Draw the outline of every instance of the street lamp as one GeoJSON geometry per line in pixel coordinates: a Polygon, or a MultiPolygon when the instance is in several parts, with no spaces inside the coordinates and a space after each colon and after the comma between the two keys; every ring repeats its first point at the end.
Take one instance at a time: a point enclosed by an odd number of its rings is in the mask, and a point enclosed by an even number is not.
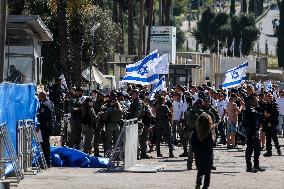
{"type": "Polygon", "coordinates": [[[92,37],[92,45],[91,56],[91,60],[89,64],[89,96],[91,96],[91,82],[92,66],[92,62],[93,56],[94,52],[93,54],[94,44],[94,35],[96,30],[100,27],[100,23],[95,23],[90,30],[92,37]]]}

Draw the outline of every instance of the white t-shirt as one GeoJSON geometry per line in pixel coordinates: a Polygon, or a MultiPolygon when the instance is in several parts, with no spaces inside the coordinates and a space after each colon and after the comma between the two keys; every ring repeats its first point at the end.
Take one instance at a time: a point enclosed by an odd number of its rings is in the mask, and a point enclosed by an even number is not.
{"type": "Polygon", "coordinates": [[[193,99],[194,97],[193,104],[199,99],[198,97],[198,93],[196,93],[192,95],[193,99]]]}
{"type": "Polygon", "coordinates": [[[217,109],[218,104],[216,103],[219,101],[212,99],[212,106],[217,109]]]}
{"type": "Polygon", "coordinates": [[[276,101],[277,105],[278,103],[279,109],[279,113],[280,115],[284,115],[284,98],[280,98],[282,97],[276,99],[276,101]]]}
{"type": "Polygon", "coordinates": [[[224,114],[224,110],[226,109],[227,105],[227,103],[223,100],[224,101],[219,101],[215,102],[217,103],[217,110],[220,117],[221,118],[224,114]]]}
{"type": "Polygon", "coordinates": [[[172,105],[173,105],[173,120],[180,120],[182,117],[183,111],[184,113],[184,103],[182,101],[178,102],[179,101],[174,101],[172,105]]]}

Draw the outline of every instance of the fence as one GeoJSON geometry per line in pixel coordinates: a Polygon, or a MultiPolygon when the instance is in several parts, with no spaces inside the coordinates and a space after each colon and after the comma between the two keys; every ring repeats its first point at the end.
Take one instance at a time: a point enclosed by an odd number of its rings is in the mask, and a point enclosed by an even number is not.
{"type": "Polygon", "coordinates": [[[47,165],[43,154],[38,136],[35,129],[34,121],[30,119],[26,119],[28,120],[20,120],[18,121],[17,132],[17,145],[18,157],[20,162],[21,168],[22,168],[24,172],[31,172],[34,168],[39,172],[40,172],[42,168],[47,170],[47,165]]]}
{"type": "Polygon", "coordinates": [[[6,177],[6,175],[14,175],[8,177],[12,179],[12,182],[17,182],[18,184],[22,178],[23,180],[23,176],[18,158],[14,147],[13,146],[11,138],[8,133],[8,128],[6,124],[1,124],[0,127],[0,139],[2,147],[3,147],[1,151],[2,151],[0,162],[1,180],[5,179],[6,177]],[[5,170],[6,166],[11,170],[9,171],[10,170],[7,171],[5,170]],[[13,169],[14,174],[10,174],[12,171],[13,169]]]}
{"type": "Polygon", "coordinates": [[[122,128],[114,149],[111,153],[110,156],[110,165],[107,170],[112,170],[117,168],[121,168],[124,170],[136,165],[137,158],[138,142],[138,124],[137,119],[130,119],[132,120],[128,120],[124,121],[124,124],[122,128]],[[123,164],[123,167],[119,166],[123,164]]]}

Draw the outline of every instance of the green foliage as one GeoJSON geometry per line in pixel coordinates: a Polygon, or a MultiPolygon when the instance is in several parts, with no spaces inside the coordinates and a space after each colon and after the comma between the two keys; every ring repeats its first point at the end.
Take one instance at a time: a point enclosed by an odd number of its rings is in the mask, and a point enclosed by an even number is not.
{"type": "MultiPolygon", "coordinates": [[[[239,16],[235,15],[231,15],[231,17],[226,13],[219,13],[216,15],[212,12],[209,7],[203,14],[201,20],[197,24],[197,30],[194,31],[194,35],[198,43],[203,45],[203,51],[208,49],[212,52],[218,52],[218,41],[219,43],[219,48],[227,47],[229,49],[234,39],[235,41],[234,54],[238,56],[241,53],[239,48],[241,39],[242,39],[241,50],[243,55],[248,55],[251,51],[253,47],[255,41],[257,40],[259,32],[255,25],[255,20],[253,15],[241,15],[239,16]]],[[[229,51],[229,55],[232,55],[233,53],[229,51]]]]}
{"type": "MultiPolygon", "coordinates": [[[[81,63],[83,69],[89,65],[90,61],[97,65],[102,67],[105,66],[106,61],[106,57],[108,57],[108,53],[112,52],[115,46],[118,42],[118,37],[120,30],[117,24],[112,22],[110,11],[101,9],[99,7],[88,4],[88,0],[84,0],[84,5],[79,8],[81,9],[76,8],[77,4],[73,4],[69,5],[68,20],[69,33],[66,34],[70,37],[70,42],[77,42],[78,46],[74,46],[76,43],[73,44],[73,48],[71,48],[71,55],[75,56],[74,51],[78,50],[78,47],[82,47],[78,55],[82,57],[82,59],[75,59],[80,61],[67,66],[69,69],[74,71],[74,67],[79,66],[77,69],[81,70],[81,63]],[[99,23],[102,25],[95,32],[94,39],[91,35],[90,30],[94,23],[99,23]],[[94,58],[92,58],[92,41],[94,41],[93,50],[94,48],[94,58]]],[[[57,71],[62,70],[59,61],[59,52],[58,25],[57,15],[55,13],[56,9],[50,0],[27,0],[26,2],[28,14],[35,15],[39,15],[47,26],[53,35],[53,42],[43,43],[42,50],[43,62],[43,82],[46,83],[50,81],[58,75],[57,71]]],[[[72,3],[79,3],[76,1],[70,1],[72,3]]],[[[73,72],[73,79],[76,78],[73,72]]]]}
{"type": "Polygon", "coordinates": [[[235,15],[236,11],[235,6],[235,0],[231,0],[230,9],[230,15],[235,15]]]}
{"type": "Polygon", "coordinates": [[[177,42],[176,40],[176,45],[178,50],[182,50],[182,47],[185,41],[186,41],[186,37],[184,32],[178,27],[177,28],[176,38],[177,42]]]}
{"type": "Polygon", "coordinates": [[[247,0],[242,0],[243,5],[242,8],[242,13],[247,13],[247,0]]]}
{"type": "Polygon", "coordinates": [[[188,12],[188,0],[177,0],[179,1],[174,1],[173,10],[173,14],[174,16],[178,16],[182,14],[187,14],[188,12]]]}
{"type": "Polygon", "coordinates": [[[279,67],[284,68],[284,37],[284,5],[283,1],[281,2],[278,0],[278,5],[280,12],[280,19],[279,24],[280,22],[278,36],[277,48],[278,64],[279,67]]]}

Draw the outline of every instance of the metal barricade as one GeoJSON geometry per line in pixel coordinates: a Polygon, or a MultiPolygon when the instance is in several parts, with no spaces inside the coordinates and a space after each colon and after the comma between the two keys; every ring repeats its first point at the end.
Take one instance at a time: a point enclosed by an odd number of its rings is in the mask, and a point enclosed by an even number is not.
{"type": "Polygon", "coordinates": [[[120,166],[122,161],[123,169],[124,170],[125,170],[135,165],[137,160],[138,140],[138,123],[137,119],[130,119],[132,120],[128,120],[124,121],[124,124],[121,130],[119,137],[113,150],[109,152],[109,157],[110,163],[108,169],[108,170],[112,170],[120,166]]]}
{"type": "Polygon", "coordinates": [[[18,156],[20,161],[21,169],[25,172],[31,172],[33,168],[35,168],[39,173],[42,169],[40,168],[47,169],[46,161],[45,160],[41,147],[35,128],[34,121],[30,119],[26,120],[20,120],[18,121],[17,134],[17,142],[18,156]],[[35,167],[33,167],[34,163],[35,167]]]}
{"type": "Polygon", "coordinates": [[[71,127],[70,122],[71,114],[64,114],[63,117],[63,131],[62,142],[62,146],[68,146],[70,138],[71,132],[71,127]]]}
{"type": "MultiPolygon", "coordinates": [[[[9,164],[9,162],[12,166],[12,172],[15,173],[10,175],[13,175],[16,177],[9,176],[9,179],[15,179],[18,184],[22,178],[23,180],[23,176],[19,162],[15,149],[12,143],[12,141],[9,135],[7,125],[5,124],[1,124],[0,127],[0,140],[2,145],[4,145],[4,150],[3,148],[4,153],[1,156],[0,163],[2,168],[4,163],[5,164],[9,164]]],[[[1,169],[2,176],[1,179],[6,179],[4,173],[5,175],[5,170],[3,169],[1,169]]]]}

